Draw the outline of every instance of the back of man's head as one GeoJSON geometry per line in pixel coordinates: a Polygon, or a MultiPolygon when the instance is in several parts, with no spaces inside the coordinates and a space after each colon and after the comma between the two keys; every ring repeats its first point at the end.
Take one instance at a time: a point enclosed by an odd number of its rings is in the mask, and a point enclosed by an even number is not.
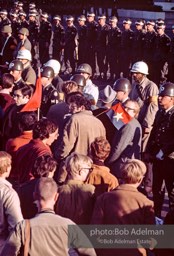
{"type": "Polygon", "coordinates": [[[56,182],[51,178],[43,177],[41,177],[38,181],[35,188],[35,200],[41,200],[45,202],[46,202],[54,198],[57,192],[58,187],[57,186],[56,182]]]}

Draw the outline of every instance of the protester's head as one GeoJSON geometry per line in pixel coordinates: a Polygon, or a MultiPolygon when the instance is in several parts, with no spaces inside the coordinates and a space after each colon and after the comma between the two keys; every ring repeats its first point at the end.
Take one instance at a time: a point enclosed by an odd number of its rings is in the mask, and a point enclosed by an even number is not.
{"type": "Polygon", "coordinates": [[[112,88],[110,85],[107,85],[100,93],[100,100],[102,103],[102,105],[106,105],[111,106],[116,97],[116,93],[112,88]]]}
{"type": "Polygon", "coordinates": [[[22,87],[14,91],[13,96],[13,97],[15,101],[17,106],[23,105],[27,103],[32,95],[33,94],[33,90],[31,86],[28,86],[27,84],[22,87]]]}
{"type": "Polygon", "coordinates": [[[33,130],[34,126],[37,121],[37,114],[34,112],[20,112],[18,115],[19,124],[19,128],[22,134],[23,131],[29,131],[33,130]]]}
{"type": "Polygon", "coordinates": [[[58,196],[57,191],[58,188],[56,182],[51,178],[45,177],[41,177],[36,184],[35,188],[34,195],[35,200],[38,200],[41,205],[41,208],[45,206],[45,204],[49,203],[51,207],[52,206],[54,205],[56,201],[58,196]]]}
{"type": "Polygon", "coordinates": [[[11,155],[4,151],[0,151],[0,178],[1,176],[6,177],[8,177],[10,173],[11,169],[11,165],[12,161],[11,159],[11,155]]]}
{"type": "Polygon", "coordinates": [[[65,95],[65,96],[69,94],[70,93],[79,91],[78,90],[78,86],[76,82],[75,81],[71,81],[70,80],[66,81],[63,83],[62,90],[65,95]]]}
{"type": "Polygon", "coordinates": [[[139,185],[141,182],[146,172],[146,166],[142,161],[135,159],[129,159],[123,164],[121,170],[122,176],[122,180],[127,184],[132,184],[136,185],[137,184],[139,185]]]}
{"type": "Polygon", "coordinates": [[[95,163],[95,160],[98,160],[103,161],[108,157],[111,150],[111,147],[108,141],[109,140],[107,140],[102,136],[98,137],[97,137],[93,143],[91,145],[91,156],[95,163]]]}
{"type": "Polygon", "coordinates": [[[73,95],[75,96],[70,97],[68,101],[70,112],[73,114],[83,111],[87,110],[91,110],[91,104],[89,100],[82,96],[77,95],[73,95]]]}
{"type": "Polygon", "coordinates": [[[49,155],[44,155],[39,157],[38,157],[35,162],[33,167],[32,172],[31,172],[34,177],[34,178],[38,178],[45,177],[53,178],[55,170],[56,170],[57,164],[56,160],[51,156],[49,155]]]}
{"type": "Polygon", "coordinates": [[[66,158],[65,165],[68,174],[68,178],[71,179],[75,180],[86,181],[87,177],[88,177],[89,173],[92,169],[92,163],[93,163],[90,157],[83,155],[75,153],[73,153],[68,157],[66,158]]]}
{"type": "Polygon", "coordinates": [[[9,91],[10,92],[11,92],[14,86],[14,78],[11,74],[7,73],[5,73],[2,75],[2,79],[1,88],[4,89],[8,89],[9,91]]]}
{"type": "Polygon", "coordinates": [[[132,117],[137,118],[140,111],[140,107],[137,101],[131,100],[128,99],[124,104],[124,107],[127,113],[132,117]]]}
{"type": "Polygon", "coordinates": [[[36,122],[36,123],[33,129],[33,139],[39,139],[43,141],[46,141],[46,144],[50,146],[58,136],[58,129],[57,125],[53,122],[47,119],[48,118],[43,118],[36,122]]]}

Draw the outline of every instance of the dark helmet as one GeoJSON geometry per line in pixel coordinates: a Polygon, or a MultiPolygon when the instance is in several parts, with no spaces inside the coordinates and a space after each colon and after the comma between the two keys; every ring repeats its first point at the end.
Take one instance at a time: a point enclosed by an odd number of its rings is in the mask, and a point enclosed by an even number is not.
{"type": "Polygon", "coordinates": [[[41,71],[41,77],[54,78],[54,71],[52,67],[46,66],[42,68],[41,71]]]}
{"type": "Polygon", "coordinates": [[[70,79],[72,81],[76,82],[78,86],[83,87],[85,87],[86,83],[86,81],[83,75],[79,74],[77,74],[73,75],[70,79]]]}
{"type": "Polygon", "coordinates": [[[82,63],[84,64],[79,65],[76,71],[76,73],[86,73],[90,75],[91,77],[92,73],[92,69],[90,65],[86,63],[82,63]]]}
{"type": "Polygon", "coordinates": [[[24,67],[22,62],[19,60],[13,60],[9,65],[9,70],[12,71],[16,70],[19,71],[23,71],[24,67]]]}
{"type": "Polygon", "coordinates": [[[165,96],[174,97],[174,83],[169,82],[165,83],[165,84],[160,86],[159,95],[160,96],[165,96]]]}
{"type": "Polygon", "coordinates": [[[130,92],[132,88],[131,84],[129,80],[125,78],[119,78],[121,79],[117,79],[114,84],[113,87],[114,90],[117,91],[130,92]]]}

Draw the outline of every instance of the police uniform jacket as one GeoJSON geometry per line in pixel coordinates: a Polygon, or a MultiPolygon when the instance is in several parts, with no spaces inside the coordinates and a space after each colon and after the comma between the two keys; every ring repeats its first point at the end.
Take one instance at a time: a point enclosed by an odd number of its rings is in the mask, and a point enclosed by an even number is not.
{"type": "Polygon", "coordinates": [[[56,88],[51,84],[47,85],[44,89],[43,87],[42,96],[41,110],[43,115],[46,116],[47,113],[50,107],[55,104],[58,103],[59,98],[58,97],[58,92],[56,88]]]}
{"type": "Polygon", "coordinates": [[[121,43],[121,34],[122,34],[121,30],[117,27],[113,28],[110,28],[108,32],[108,47],[109,51],[110,49],[112,50],[114,46],[114,51],[115,49],[115,48],[120,49],[121,43]]]}
{"type": "Polygon", "coordinates": [[[155,49],[153,59],[154,57],[154,61],[165,61],[167,58],[170,48],[170,41],[171,41],[170,37],[165,34],[161,35],[157,35],[155,42],[155,49]]]}
{"type": "Polygon", "coordinates": [[[146,77],[145,77],[143,81],[139,84],[133,84],[133,88],[130,94],[130,99],[135,100],[139,103],[141,109],[139,114],[138,119],[143,128],[147,128],[151,129],[155,118],[156,113],[158,109],[158,101],[157,97],[159,92],[158,89],[157,85],[146,77]]]}
{"type": "Polygon", "coordinates": [[[79,26],[78,29],[78,41],[81,45],[81,43],[86,43],[87,28],[87,26],[85,25],[81,26],[79,26]]]}
{"type": "Polygon", "coordinates": [[[37,21],[30,21],[29,24],[28,28],[29,32],[29,36],[28,37],[31,43],[34,44],[38,41],[39,23],[38,25],[37,21]]]}
{"type": "Polygon", "coordinates": [[[174,105],[170,110],[166,112],[165,110],[161,109],[158,111],[155,120],[151,134],[149,140],[147,147],[147,151],[153,155],[155,155],[159,152],[160,148],[163,152],[164,156],[168,156],[173,159],[174,157],[174,109],[174,105]]]}
{"type": "Polygon", "coordinates": [[[92,47],[94,47],[96,43],[97,36],[98,24],[96,21],[91,21],[93,22],[88,22],[87,25],[87,44],[91,46],[92,47]]]}
{"type": "Polygon", "coordinates": [[[108,43],[108,34],[110,27],[108,24],[103,25],[105,26],[100,26],[100,25],[98,26],[97,35],[96,48],[98,49],[102,48],[106,48],[106,47],[108,43]]]}
{"type": "Polygon", "coordinates": [[[154,29],[153,31],[149,31],[145,34],[144,43],[144,56],[145,60],[149,60],[149,59],[151,60],[152,59],[155,48],[155,39],[156,41],[157,34],[154,29]]]}
{"type": "Polygon", "coordinates": [[[77,34],[77,30],[75,26],[73,24],[72,26],[68,26],[65,30],[65,47],[68,48],[74,48],[76,47],[75,38],[77,34]]]}
{"type": "Polygon", "coordinates": [[[63,48],[65,43],[65,31],[64,27],[60,24],[58,25],[55,26],[55,24],[52,28],[53,34],[53,47],[59,48],[63,48]]]}
{"type": "Polygon", "coordinates": [[[41,21],[40,26],[39,40],[42,44],[42,41],[50,43],[51,36],[52,32],[52,27],[50,22],[46,21],[41,21]]]}
{"type": "Polygon", "coordinates": [[[126,30],[125,29],[122,33],[121,40],[121,49],[123,52],[128,51],[130,55],[130,53],[132,48],[132,44],[134,35],[134,32],[130,29],[126,30]]]}
{"type": "Polygon", "coordinates": [[[143,30],[136,30],[138,31],[134,32],[133,43],[133,49],[132,54],[133,52],[133,57],[138,61],[143,59],[143,51],[144,47],[145,35],[145,31],[143,30]]]}

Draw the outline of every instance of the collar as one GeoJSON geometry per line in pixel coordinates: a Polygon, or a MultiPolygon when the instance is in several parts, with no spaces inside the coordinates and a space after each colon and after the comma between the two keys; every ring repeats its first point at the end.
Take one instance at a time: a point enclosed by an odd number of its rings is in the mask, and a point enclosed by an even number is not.
{"type": "Polygon", "coordinates": [[[167,114],[174,106],[172,106],[166,110],[165,111],[167,114]]]}
{"type": "Polygon", "coordinates": [[[67,180],[66,184],[69,185],[74,185],[72,184],[76,185],[74,184],[80,184],[78,185],[83,184],[84,184],[84,182],[79,180],[75,180],[69,179],[71,180],[67,180]]]}
{"type": "Polygon", "coordinates": [[[4,183],[5,185],[11,188],[12,188],[12,184],[4,178],[0,177],[0,182],[4,183]]]}

